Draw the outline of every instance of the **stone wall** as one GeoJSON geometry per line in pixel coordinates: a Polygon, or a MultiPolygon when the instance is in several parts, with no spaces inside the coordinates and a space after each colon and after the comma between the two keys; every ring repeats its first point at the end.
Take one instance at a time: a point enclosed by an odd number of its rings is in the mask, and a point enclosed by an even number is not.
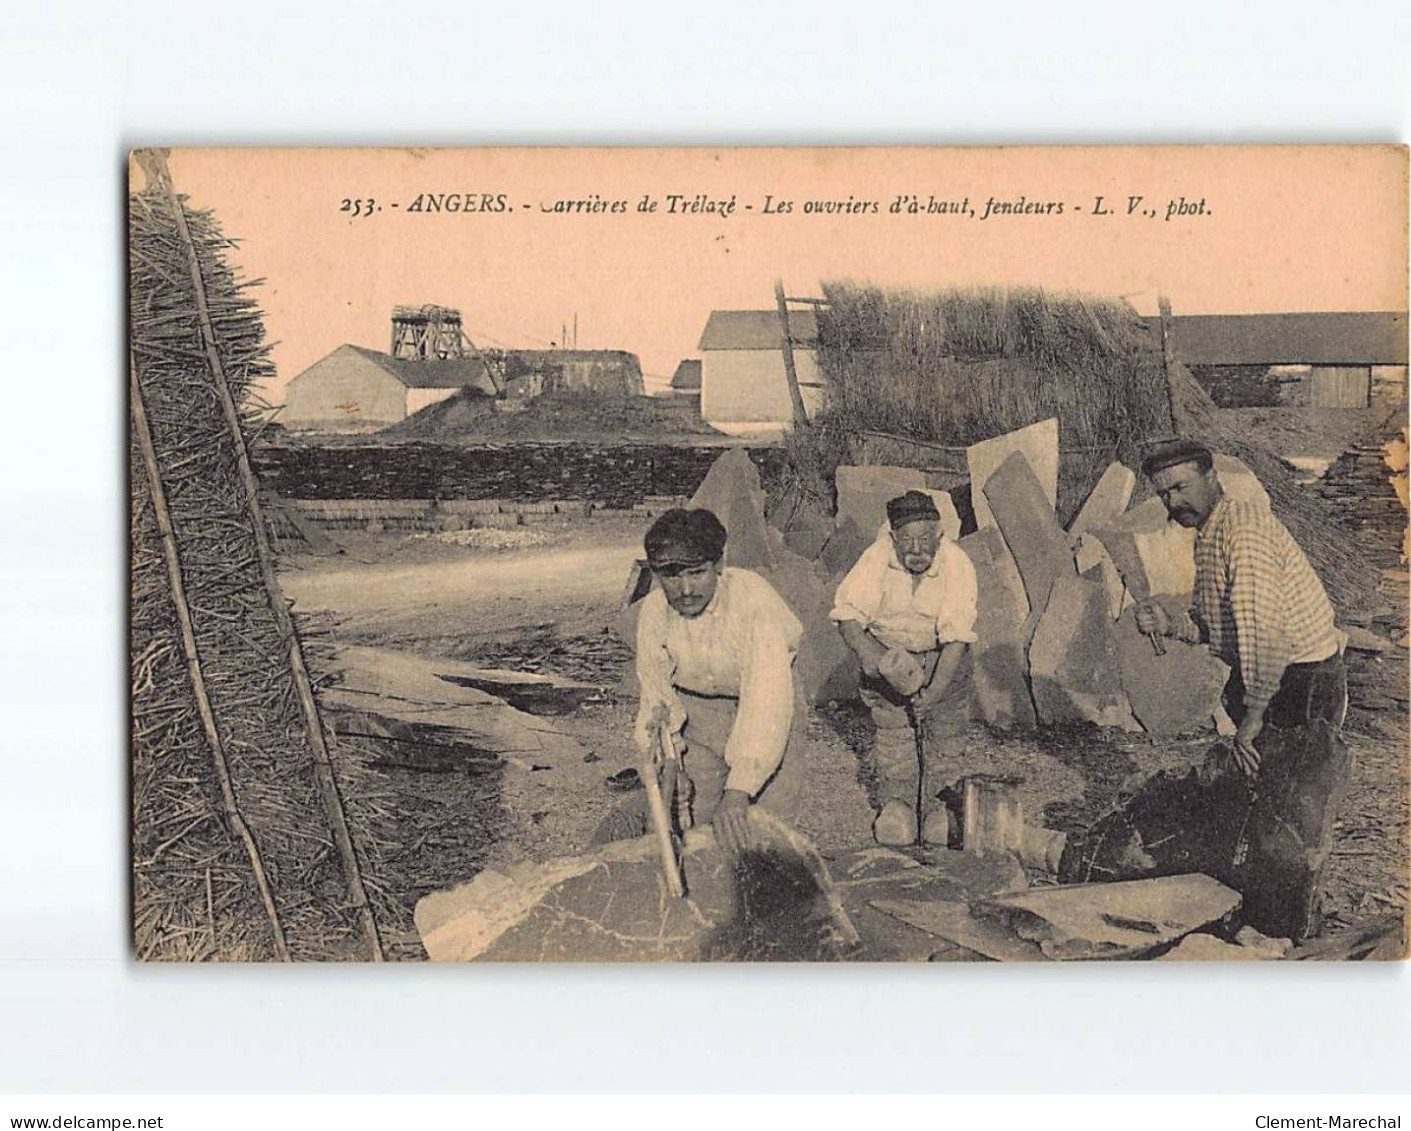
{"type": "MultiPolygon", "coordinates": [[[[626,509],[655,497],[691,496],[713,462],[728,449],[720,446],[638,445],[615,446],[565,443],[466,446],[409,443],[393,445],[266,445],[255,452],[263,485],[290,499],[489,499],[514,501],[579,500],[626,509]]],[[[749,454],[767,485],[777,476],[785,461],[782,447],[750,449],[749,454]]]]}

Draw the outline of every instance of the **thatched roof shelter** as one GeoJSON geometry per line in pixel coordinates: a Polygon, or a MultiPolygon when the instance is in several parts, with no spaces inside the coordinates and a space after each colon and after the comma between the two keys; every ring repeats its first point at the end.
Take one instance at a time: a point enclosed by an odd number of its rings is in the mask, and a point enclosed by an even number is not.
{"type": "Polygon", "coordinates": [[[1307,550],[1343,612],[1366,608],[1375,586],[1372,572],[1323,503],[1296,483],[1290,467],[1222,420],[1215,405],[1161,340],[1160,329],[1119,298],[1021,288],[981,288],[934,291],[889,290],[847,281],[830,281],[821,286],[828,303],[818,313],[818,365],[828,385],[828,403],[811,435],[791,439],[791,446],[826,479],[838,464],[894,462],[926,467],[943,487],[957,485],[967,478],[964,450],[970,444],[1053,417],[1059,420],[1060,450],[1058,517],[1066,525],[1110,462],[1117,460],[1136,470],[1146,445],[1179,434],[1191,435],[1247,462],[1268,489],[1274,509],[1307,550]]]}

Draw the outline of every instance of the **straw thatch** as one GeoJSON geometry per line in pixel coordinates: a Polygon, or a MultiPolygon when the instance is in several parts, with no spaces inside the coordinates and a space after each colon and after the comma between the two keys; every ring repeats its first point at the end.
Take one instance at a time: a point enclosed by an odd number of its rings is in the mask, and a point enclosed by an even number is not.
{"type": "MultiPolygon", "coordinates": [[[[131,198],[129,232],[133,414],[130,460],[131,585],[130,642],[134,950],[140,958],[158,961],[369,958],[368,927],[338,849],[291,663],[291,643],[297,644],[317,691],[338,681],[326,625],[297,617],[293,641],[282,635],[261,570],[253,508],[239,473],[237,440],[224,418],[171,196],[152,190],[131,198]],[[198,655],[193,666],[182,639],[184,614],[198,655]],[[229,780],[235,812],[223,797],[222,776],[229,780]],[[210,706],[203,717],[197,683],[210,706]],[[171,550],[182,590],[174,585],[171,550]],[[154,460],[160,484],[148,478],[154,460]]],[[[386,769],[386,751],[367,737],[336,733],[320,718],[336,791],[383,953],[391,959],[425,958],[411,916],[419,896],[478,871],[504,820],[498,801],[499,764],[435,775],[386,769]]],[[[260,312],[226,261],[227,240],[210,214],[184,206],[222,375],[237,406],[247,447],[257,435],[261,407],[252,386],[271,373],[260,312]]],[[[262,511],[279,544],[308,541],[275,506],[262,511]]]]}
{"type": "Polygon", "coordinates": [[[1138,469],[1144,449],[1153,441],[1185,433],[1244,461],[1266,486],[1274,510],[1308,553],[1341,613],[1359,616],[1375,599],[1374,573],[1334,511],[1297,484],[1290,467],[1230,423],[1175,357],[1168,364],[1161,343],[1129,304],[1119,299],[1029,288],[948,290],[936,292],[892,291],[842,280],[822,284],[828,303],[819,313],[818,363],[829,385],[828,403],[811,434],[790,439],[792,487],[806,498],[817,497],[839,463],[899,462],[936,472],[939,486],[951,486],[966,478],[965,446],[1056,416],[1060,431],[1059,520],[1068,523],[1110,461],[1138,469]]]}
{"type": "Polygon", "coordinates": [[[936,292],[888,291],[847,281],[822,284],[829,305],[820,311],[818,359],[829,385],[829,413],[844,431],[895,435],[936,445],[938,461],[949,447],[951,464],[963,470],[963,447],[1053,416],[1059,419],[1063,457],[1060,472],[1060,518],[1070,517],[1110,461],[1136,462],[1143,439],[1171,432],[1162,357],[1137,313],[1122,300],[1025,288],[952,290],[936,292]]]}
{"type": "Polygon", "coordinates": [[[300,706],[290,641],[271,601],[257,508],[240,469],[244,440],[229,427],[221,381],[242,411],[246,436],[257,426],[250,386],[270,373],[261,315],[224,258],[229,244],[209,214],[191,211],[159,187],[131,198],[129,234],[132,391],[131,530],[132,827],[134,944],[140,958],[169,960],[369,957],[366,916],[350,886],[315,763],[311,734],[300,706]],[[198,294],[191,272],[193,252],[204,294],[198,294]]]}

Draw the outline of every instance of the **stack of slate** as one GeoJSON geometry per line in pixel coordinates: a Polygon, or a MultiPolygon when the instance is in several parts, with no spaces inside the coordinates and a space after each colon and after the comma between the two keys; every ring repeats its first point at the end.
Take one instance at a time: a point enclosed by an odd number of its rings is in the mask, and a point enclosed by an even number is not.
{"type": "MultiPolygon", "coordinates": [[[[885,502],[908,490],[927,490],[937,502],[944,534],[955,540],[975,565],[979,592],[973,714],[990,725],[1025,729],[1040,724],[1087,723],[1169,735],[1222,723],[1218,699],[1227,671],[1205,648],[1166,639],[1164,656],[1137,629],[1132,607],[1139,598],[1156,597],[1176,608],[1189,600],[1194,581],[1193,532],[1169,521],[1159,499],[1129,507],[1137,478],[1129,468],[1113,462],[1065,530],[1056,516],[1059,458],[1058,421],[1050,419],[969,447],[970,507],[963,522],[948,492],[932,489],[926,472],[907,467],[841,466],[836,471],[837,514],[794,516],[783,534],[767,521],[758,471],[743,451],[731,451],[715,461],[690,503],[712,509],[727,527],[726,564],[754,570],[770,580],[806,626],[797,668],[810,701],[846,698],[856,693],[857,666],[828,617],[837,585],[869,544],[886,530],[885,502]]],[[[1216,461],[1226,492],[1236,498],[1269,502],[1257,478],[1240,461],[1221,455],[1216,461]]],[[[623,628],[629,637],[636,618],[630,609],[623,628]]]]}

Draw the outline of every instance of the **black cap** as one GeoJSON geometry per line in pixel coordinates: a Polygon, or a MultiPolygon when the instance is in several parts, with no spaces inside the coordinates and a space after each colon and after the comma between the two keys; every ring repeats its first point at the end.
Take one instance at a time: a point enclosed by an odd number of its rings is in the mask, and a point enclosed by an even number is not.
{"type": "Polygon", "coordinates": [[[688,509],[674,508],[661,515],[644,536],[644,547],[649,564],[654,568],[687,567],[720,560],[723,554],[727,536],[725,528],[712,512],[703,508],[688,509]]]}
{"type": "Polygon", "coordinates": [[[1177,439],[1154,445],[1143,460],[1141,465],[1143,474],[1148,477],[1161,470],[1186,463],[1196,463],[1202,471],[1208,471],[1213,465],[1213,455],[1210,449],[1204,445],[1190,439],[1177,439]]]}
{"type": "Polygon", "coordinates": [[[904,494],[890,500],[885,507],[890,526],[895,531],[910,522],[919,520],[938,521],[941,515],[932,496],[920,491],[910,490],[904,494]]]}

